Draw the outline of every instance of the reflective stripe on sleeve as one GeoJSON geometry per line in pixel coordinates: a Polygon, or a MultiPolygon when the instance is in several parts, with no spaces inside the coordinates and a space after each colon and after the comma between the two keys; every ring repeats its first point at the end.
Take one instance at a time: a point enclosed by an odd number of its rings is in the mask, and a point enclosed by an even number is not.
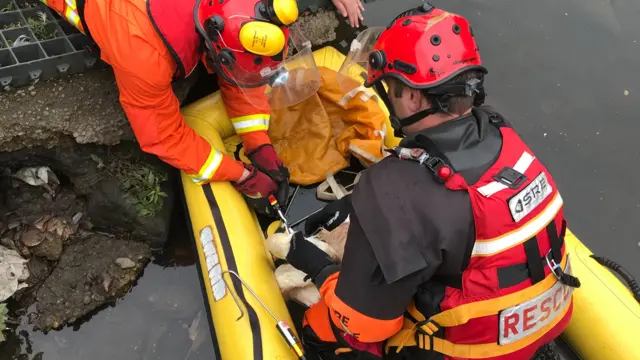
{"type": "Polygon", "coordinates": [[[198,184],[202,184],[209,180],[213,177],[220,166],[223,158],[223,154],[219,151],[213,148],[209,156],[206,161],[201,168],[198,174],[192,174],[188,175],[194,183],[198,184]]]}
{"type": "Polygon", "coordinates": [[[231,120],[235,130],[238,135],[242,134],[257,131],[266,131],[269,127],[270,115],[266,114],[255,114],[233,118],[231,120]]]}

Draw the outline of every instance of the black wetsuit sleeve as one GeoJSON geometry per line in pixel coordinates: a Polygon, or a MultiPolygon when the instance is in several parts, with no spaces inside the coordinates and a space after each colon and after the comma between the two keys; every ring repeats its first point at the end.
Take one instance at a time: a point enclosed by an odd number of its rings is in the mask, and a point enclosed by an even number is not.
{"type": "Polygon", "coordinates": [[[352,212],[350,216],[351,221],[342,264],[335,291],[336,296],[359,313],[375,319],[386,320],[395,319],[402,316],[416,291],[423,278],[421,272],[416,272],[390,284],[385,280],[373,250],[356,215],[352,212]]]}

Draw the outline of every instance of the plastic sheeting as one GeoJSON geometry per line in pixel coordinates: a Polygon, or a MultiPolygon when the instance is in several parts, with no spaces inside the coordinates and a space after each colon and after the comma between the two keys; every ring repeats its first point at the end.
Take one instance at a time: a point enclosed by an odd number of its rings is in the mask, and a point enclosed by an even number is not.
{"type": "Polygon", "coordinates": [[[4,301],[10,297],[18,290],[28,286],[21,281],[25,281],[30,276],[26,265],[27,261],[20,256],[16,251],[0,246],[0,302],[4,301]]]}
{"type": "Polygon", "coordinates": [[[325,180],[327,172],[335,173],[347,167],[351,156],[356,156],[364,166],[368,166],[382,159],[384,142],[386,116],[379,104],[373,90],[360,86],[347,93],[341,89],[337,72],[326,67],[319,67],[322,84],[315,95],[300,103],[272,111],[269,135],[278,154],[289,170],[291,183],[302,185],[309,185],[325,180]]]}

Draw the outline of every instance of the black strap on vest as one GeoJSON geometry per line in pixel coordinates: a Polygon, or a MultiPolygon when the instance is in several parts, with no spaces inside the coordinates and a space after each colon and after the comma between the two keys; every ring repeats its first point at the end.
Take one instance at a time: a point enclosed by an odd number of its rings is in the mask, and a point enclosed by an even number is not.
{"type": "Polygon", "coordinates": [[[534,284],[544,279],[544,266],[550,267],[555,276],[564,284],[571,287],[580,287],[580,282],[578,278],[563,272],[560,266],[562,258],[561,248],[562,248],[566,231],[566,221],[563,219],[560,235],[557,234],[555,219],[547,225],[546,230],[550,240],[551,251],[541,258],[537,238],[534,237],[528,240],[523,244],[527,259],[527,263],[518,264],[498,269],[498,279],[500,288],[504,288],[516,285],[530,278],[534,284]]]}
{"type": "MultiPolygon", "coordinates": [[[[579,279],[563,272],[560,264],[562,260],[561,250],[564,243],[564,238],[566,231],[566,221],[563,219],[560,235],[557,234],[556,223],[554,219],[547,225],[546,229],[550,242],[551,250],[546,256],[540,257],[540,249],[536,235],[523,243],[527,262],[497,269],[499,287],[504,288],[516,285],[530,278],[533,285],[545,279],[544,267],[548,266],[559,280],[567,286],[580,287],[579,279]]],[[[443,182],[437,174],[438,167],[447,166],[453,170],[448,159],[431,139],[419,133],[415,138],[419,148],[424,150],[429,156],[429,160],[425,161],[425,165],[439,182],[443,182]]],[[[434,276],[434,280],[453,288],[462,289],[462,276],[441,276],[434,276]]],[[[488,116],[491,124],[499,128],[508,126],[503,118],[498,114],[482,109],[488,116]]]]}
{"type": "Polygon", "coordinates": [[[85,20],[84,9],[85,11],[85,5],[87,0],[76,0],[76,4],[79,18],[81,23],[89,42],[86,46],[86,50],[94,54],[100,59],[100,50],[99,48],[91,36],[89,28],[85,20]]]}
{"type": "Polygon", "coordinates": [[[528,240],[523,244],[527,261],[527,265],[532,283],[533,285],[541,281],[545,278],[544,268],[540,259],[540,250],[538,244],[538,240],[536,235],[528,240]]]}
{"type": "Polygon", "coordinates": [[[562,260],[561,251],[562,246],[564,242],[564,238],[566,231],[566,222],[564,219],[562,224],[560,237],[559,235],[558,237],[556,223],[554,219],[547,225],[546,230],[549,238],[554,261],[559,264],[562,260]]]}
{"type": "Polygon", "coordinates": [[[453,169],[449,160],[440,150],[437,146],[433,140],[422,134],[418,134],[415,138],[415,141],[419,144],[419,148],[423,149],[430,157],[425,161],[424,165],[438,182],[444,183],[446,179],[442,179],[438,174],[439,169],[444,166],[448,167],[451,171],[451,175],[454,173],[453,169]]]}
{"type": "Polygon", "coordinates": [[[503,118],[499,115],[491,111],[489,111],[484,108],[481,110],[486,113],[489,118],[491,124],[495,126],[499,129],[502,127],[507,127],[506,123],[503,118]]]}

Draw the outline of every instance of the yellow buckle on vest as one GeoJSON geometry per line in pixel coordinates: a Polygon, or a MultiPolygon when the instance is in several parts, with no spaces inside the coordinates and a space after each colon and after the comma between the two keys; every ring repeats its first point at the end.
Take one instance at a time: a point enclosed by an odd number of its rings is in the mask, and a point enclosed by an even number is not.
{"type": "MultiPolygon", "coordinates": [[[[417,323],[405,317],[403,328],[386,342],[385,350],[388,354],[391,347],[397,347],[396,352],[400,352],[406,346],[416,346],[424,350],[432,350],[451,357],[477,359],[490,358],[511,353],[529,345],[558,324],[565,316],[570,306],[566,306],[551,322],[534,333],[521,339],[505,345],[500,345],[496,343],[476,344],[456,344],[444,339],[433,336],[441,327],[451,327],[466,324],[470,319],[497,314],[502,310],[517,305],[535,297],[551,288],[558,280],[554,274],[548,276],[542,281],[526,289],[507,295],[498,298],[466,304],[441,312],[427,319],[418,311],[413,302],[409,305],[407,312],[418,321],[417,323]]],[[[567,253],[562,260],[562,269],[567,267],[567,253]]]]}

